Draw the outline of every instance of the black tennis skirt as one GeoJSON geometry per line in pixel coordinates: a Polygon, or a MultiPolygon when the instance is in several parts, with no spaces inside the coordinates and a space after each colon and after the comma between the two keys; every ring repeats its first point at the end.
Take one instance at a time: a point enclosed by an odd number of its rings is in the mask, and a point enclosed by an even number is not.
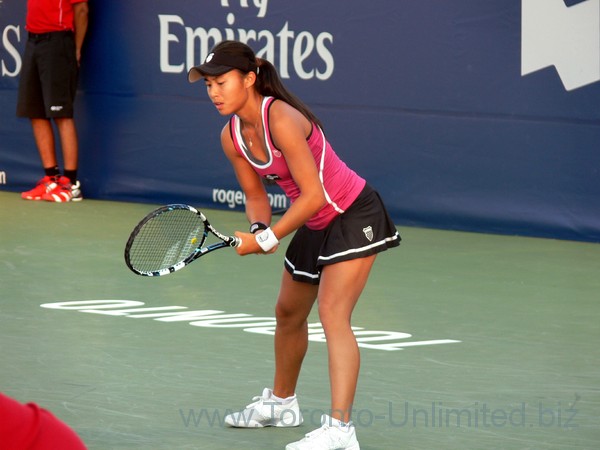
{"type": "Polygon", "coordinates": [[[342,214],[337,217],[323,230],[312,230],[305,226],[298,229],[291,241],[286,252],[284,265],[295,281],[305,282],[315,285],[319,284],[321,269],[324,265],[335,264],[344,261],[369,256],[400,245],[401,238],[385,207],[378,193],[367,184],[352,205],[342,214]]]}

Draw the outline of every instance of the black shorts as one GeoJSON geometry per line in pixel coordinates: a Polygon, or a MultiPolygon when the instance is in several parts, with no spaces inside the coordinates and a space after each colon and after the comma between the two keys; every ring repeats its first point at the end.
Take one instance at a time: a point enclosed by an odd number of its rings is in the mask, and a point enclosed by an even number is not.
{"type": "Polygon", "coordinates": [[[73,105],[77,88],[78,68],[73,31],[61,31],[41,34],[30,33],[26,46],[20,79],[17,106],[17,116],[29,118],[73,118],[73,105]]]}
{"type": "Polygon", "coordinates": [[[369,256],[399,245],[401,238],[384,205],[378,193],[367,184],[363,190],[351,206],[342,214],[337,217],[323,230],[312,230],[305,226],[298,229],[291,241],[286,252],[284,265],[294,280],[315,285],[319,284],[321,268],[325,265],[333,264],[348,260],[369,256]]]}

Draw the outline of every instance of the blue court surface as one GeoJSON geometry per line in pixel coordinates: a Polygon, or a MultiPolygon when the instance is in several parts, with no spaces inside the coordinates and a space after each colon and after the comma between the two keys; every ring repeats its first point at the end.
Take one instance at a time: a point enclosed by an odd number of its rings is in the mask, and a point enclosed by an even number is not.
{"type": "MultiPolygon", "coordinates": [[[[33,401],[48,409],[75,429],[90,449],[257,449],[280,449],[318,426],[321,413],[329,407],[326,349],[316,315],[311,316],[311,342],[297,391],[306,422],[298,428],[250,430],[224,428],[221,420],[227,412],[241,408],[273,382],[273,313],[282,267],[282,255],[239,257],[229,249],[218,251],[167,277],[149,278],[133,275],[124,264],[123,251],[130,230],[154,205],[85,200],[77,205],[22,201],[17,193],[0,192],[0,390],[23,402],[33,401]]],[[[413,449],[581,450],[598,448],[600,441],[600,252],[599,244],[399,227],[403,245],[379,256],[368,285],[355,311],[353,324],[361,346],[362,366],[353,418],[362,450],[413,449]]],[[[204,213],[217,228],[226,232],[248,228],[243,213],[209,210],[204,213]]]]}

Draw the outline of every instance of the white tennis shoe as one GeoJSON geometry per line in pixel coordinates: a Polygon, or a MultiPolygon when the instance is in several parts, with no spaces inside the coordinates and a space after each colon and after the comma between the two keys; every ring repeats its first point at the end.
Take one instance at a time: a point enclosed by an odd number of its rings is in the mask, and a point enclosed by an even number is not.
{"type": "Polygon", "coordinates": [[[284,404],[272,398],[272,390],[265,388],[261,396],[254,397],[252,402],[242,411],[229,414],[224,417],[225,424],[231,427],[242,428],[259,428],[271,426],[278,427],[295,427],[301,425],[303,421],[298,402],[295,397],[291,402],[284,404]]]}
{"type": "Polygon", "coordinates": [[[287,445],[285,450],[361,450],[356,437],[355,427],[352,422],[341,426],[334,425],[335,420],[327,415],[322,415],[321,420],[322,426],[319,428],[309,433],[301,440],[287,445]]]}

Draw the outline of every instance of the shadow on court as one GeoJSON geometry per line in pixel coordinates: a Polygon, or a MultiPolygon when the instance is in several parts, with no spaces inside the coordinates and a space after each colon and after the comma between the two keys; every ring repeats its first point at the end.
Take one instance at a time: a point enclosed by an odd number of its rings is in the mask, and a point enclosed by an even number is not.
{"type": "MultiPolygon", "coordinates": [[[[328,408],[327,354],[317,316],[311,315],[311,342],[297,391],[306,422],[297,429],[237,430],[222,427],[222,416],[249,403],[272,379],[273,308],[282,267],[282,255],[238,257],[230,248],[214,252],[173,275],[152,279],[130,273],[123,262],[123,248],[133,226],[155,206],[86,200],[77,205],[22,201],[16,193],[0,192],[0,390],[21,401],[34,401],[53,412],[77,431],[90,449],[282,449],[319,425],[320,414],[328,408]]],[[[595,449],[600,441],[600,349],[600,276],[600,246],[596,244],[430,230],[401,227],[402,246],[380,255],[353,319],[361,346],[362,366],[354,415],[362,450],[406,449],[595,449]]],[[[225,232],[248,228],[243,213],[208,210],[204,213],[217,228],[225,232]]]]}

